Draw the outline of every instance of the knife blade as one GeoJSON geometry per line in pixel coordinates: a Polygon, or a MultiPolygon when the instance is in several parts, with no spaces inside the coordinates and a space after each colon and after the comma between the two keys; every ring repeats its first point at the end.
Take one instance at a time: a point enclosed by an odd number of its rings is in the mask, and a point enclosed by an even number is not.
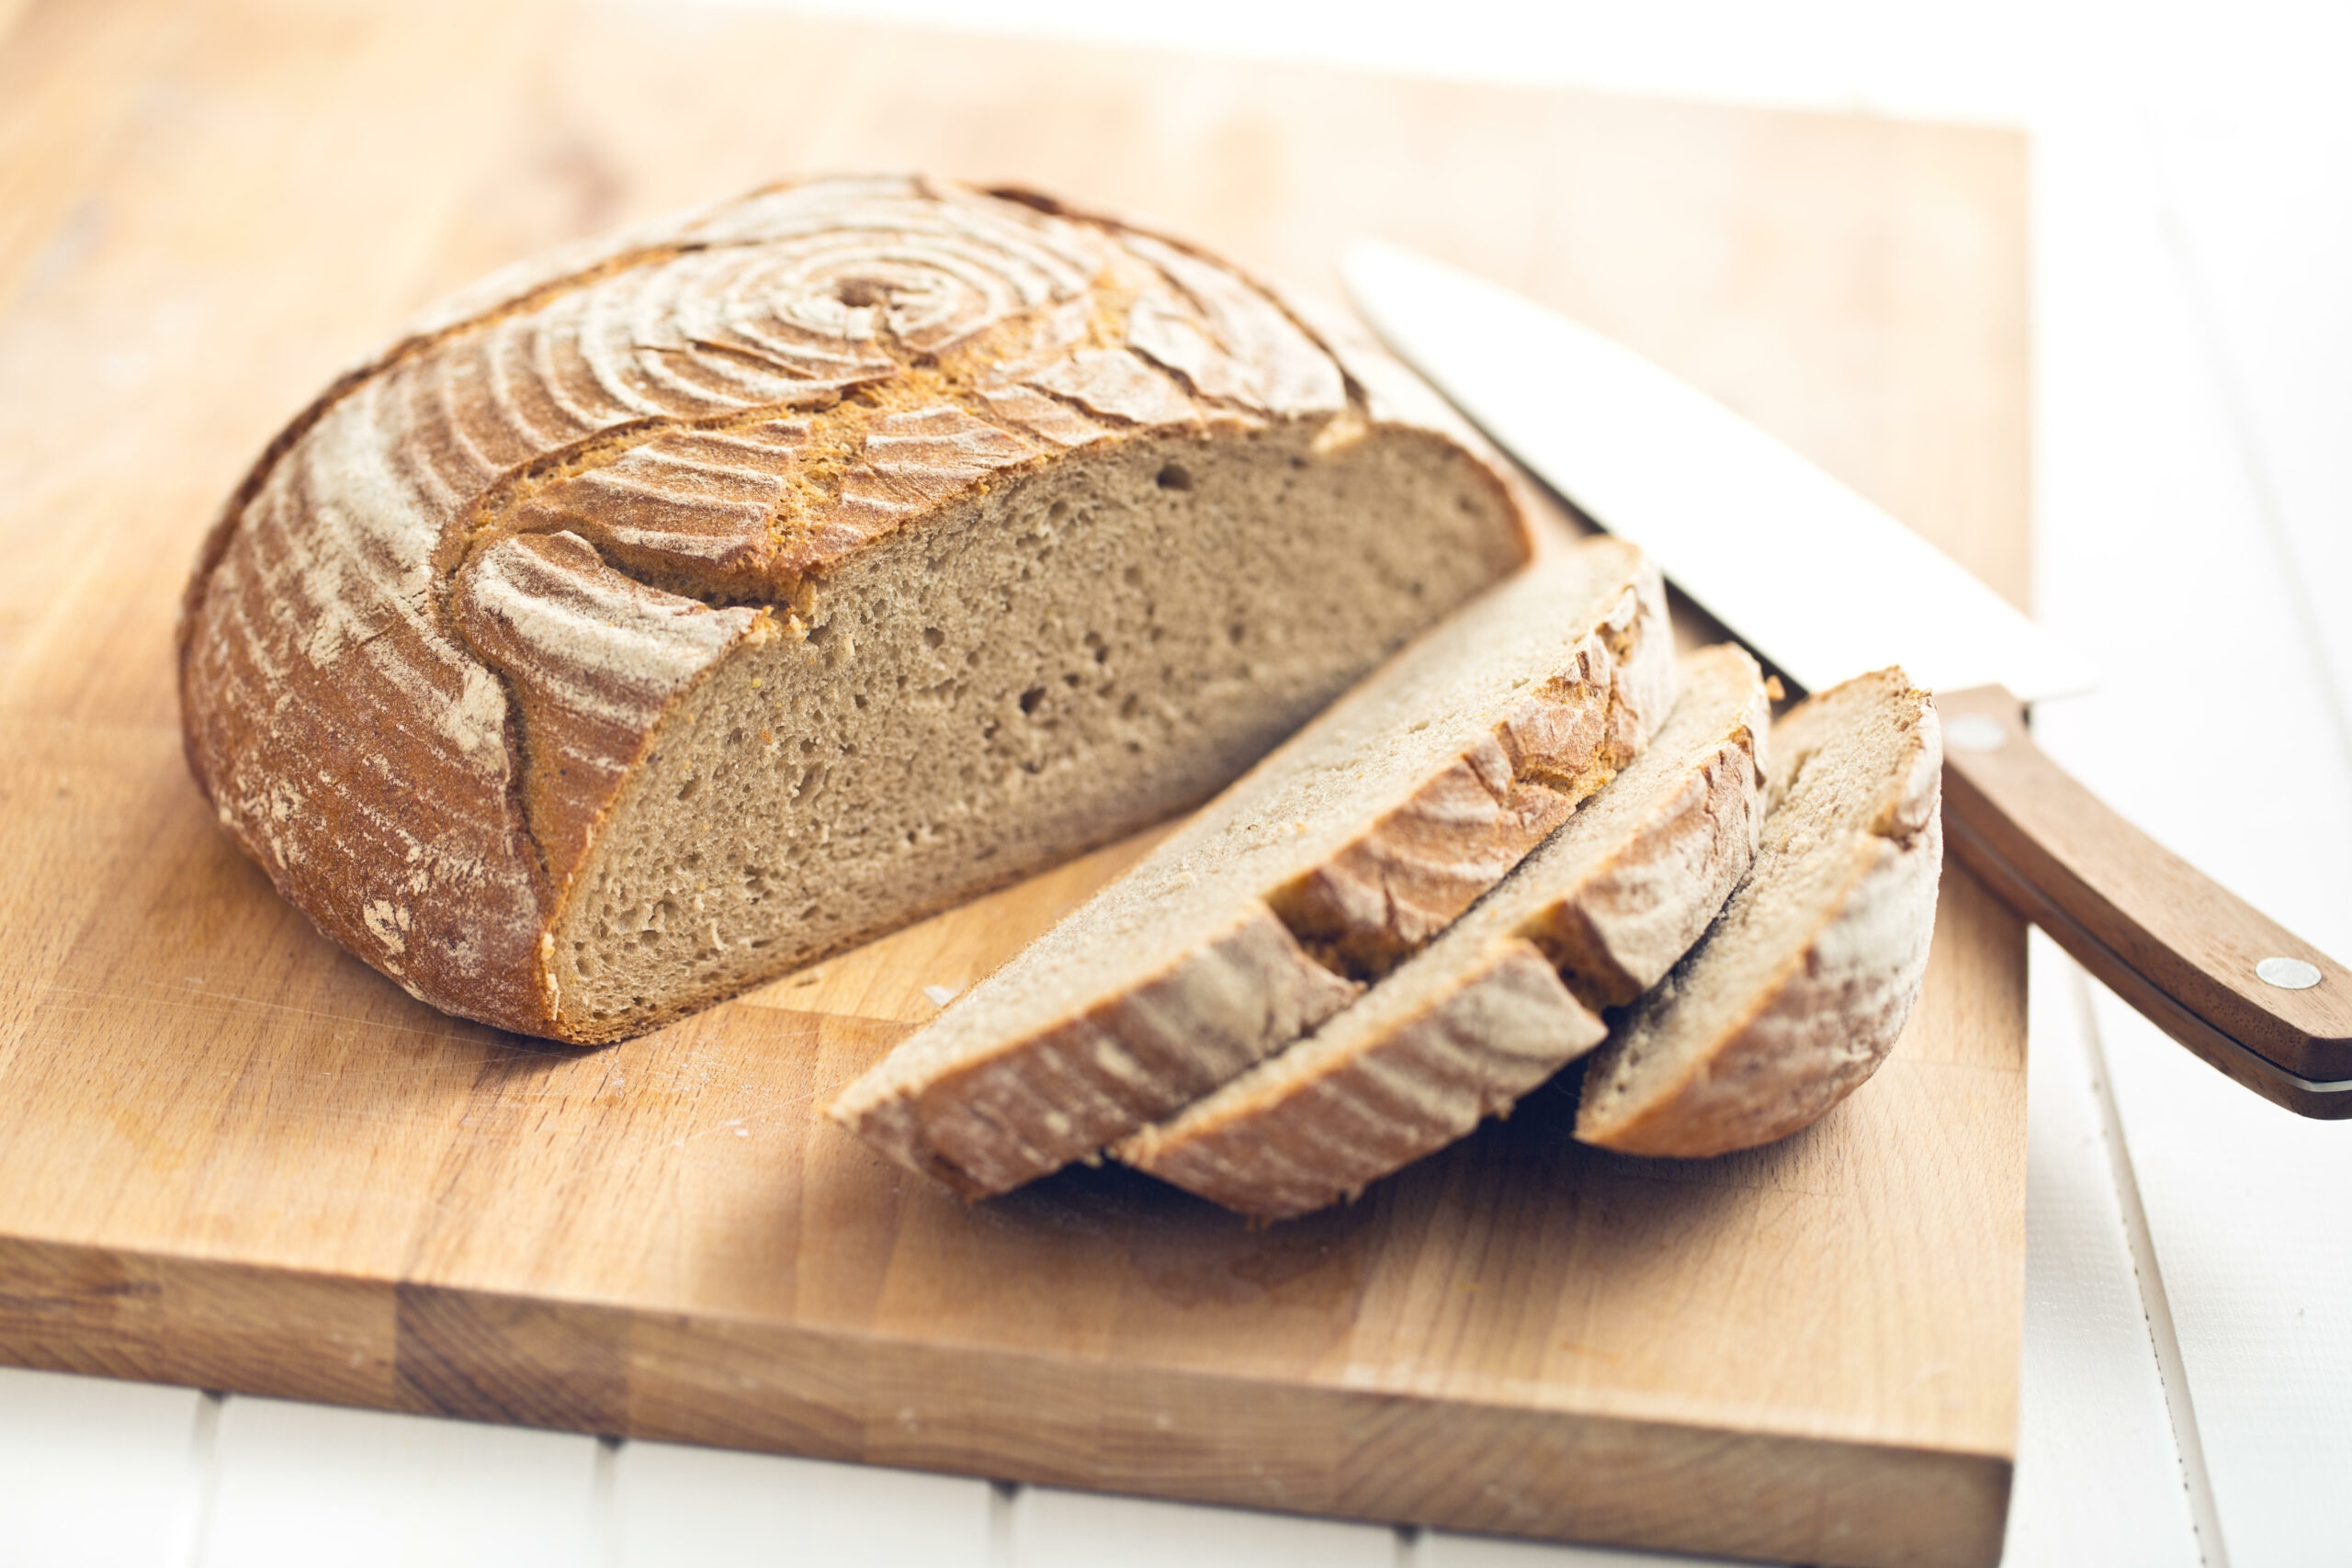
{"type": "Polygon", "coordinates": [[[1478,276],[1390,243],[1363,240],[1346,252],[1342,272],[1355,303],[1378,334],[1504,448],[1609,531],[1644,546],[1685,592],[1799,683],[1815,691],[1894,662],[1931,692],[1999,683],[2028,702],[2089,689],[2097,680],[2089,662],[1883,511],[1726,408],[1597,332],[1478,276]]]}
{"type": "Polygon", "coordinates": [[[1356,308],[1387,344],[1502,447],[1600,526],[1645,547],[1679,587],[1765,659],[1813,692],[1894,663],[1936,694],[1944,717],[1946,843],[1985,886],[2154,1021],[2233,1080],[2304,1116],[2352,1119],[2352,971],[2266,918],[2130,825],[2036,749],[2024,722],[2027,703],[2086,690],[2096,681],[2090,663],[1890,515],[1735,413],[1603,334],[1490,281],[1395,245],[1366,239],[1346,251],[1341,272],[1356,308]]]}

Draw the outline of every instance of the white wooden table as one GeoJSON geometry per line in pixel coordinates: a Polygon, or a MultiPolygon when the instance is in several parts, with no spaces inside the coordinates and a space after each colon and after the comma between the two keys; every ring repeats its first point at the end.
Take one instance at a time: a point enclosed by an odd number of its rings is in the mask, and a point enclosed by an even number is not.
{"type": "MultiPolygon", "coordinates": [[[[2103,667],[2102,689],[2038,716],[2044,744],[2128,815],[2332,953],[2352,954],[2352,9],[2286,5],[2157,11],[2078,0],[2057,5],[1531,5],[1450,0],[1441,27],[1423,5],[1358,4],[1344,28],[1306,0],[1208,0],[1126,16],[1095,3],[835,0],[857,13],[1413,71],[2026,123],[2036,136],[2037,610],[2103,667]]],[[[2007,1562],[2258,1568],[2352,1564],[2352,1125],[2302,1122],[2233,1089],[2089,983],[2039,936],[2032,955],[2028,1294],[2020,1446],[2007,1562]]],[[[0,1369],[0,1568],[257,1568],[331,1562],[533,1565],[888,1563],[1049,1568],[1061,1564],[1601,1565],[1667,1562],[1643,1554],[1543,1547],[275,1402],[0,1369]]]]}

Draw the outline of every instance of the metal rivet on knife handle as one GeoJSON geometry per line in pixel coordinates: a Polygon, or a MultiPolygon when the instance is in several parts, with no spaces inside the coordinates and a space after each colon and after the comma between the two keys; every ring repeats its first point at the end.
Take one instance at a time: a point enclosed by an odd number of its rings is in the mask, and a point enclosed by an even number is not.
{"type": "Polygon", "coordinates": [[[2322,978],[2322,972],[2316,965],[2293,958],[2272,956],[2262,960],[2255,966],[2257,976],[2269,985],[2285,989],[2301,990],[2316,987],[2322,978]]]}

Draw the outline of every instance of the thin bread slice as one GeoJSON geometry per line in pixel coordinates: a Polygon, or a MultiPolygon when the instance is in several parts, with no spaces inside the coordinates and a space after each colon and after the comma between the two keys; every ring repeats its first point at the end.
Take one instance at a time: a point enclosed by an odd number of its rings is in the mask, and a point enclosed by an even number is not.
{"type": "Polygon", "coordinates": [[[1598,1009],[1628,1001],[1657,981],[1706,929],[1754,856],[1763,810],[1763,748],[1770,716],[1762,673],[1745,650],[1725,644],[1682,660],[1679,697],[1670,717],[1642,755],[1453,927],[1316,1032],[1114,1150],[1125,1162],[1256,1219],[1287,1218],[1321,1208],[1468,1134],[1485,1115],[1498,1115],[1605,1036],[1598,1009]]]}
{"type": "Polygon", "coordinates": [[[1673,702],[1674,665],[1659,574],[1636,548],[1597,539],[1540,564],[1449,618],[1328,710],[1128,873],[973,989],[834,1099],[830,1114],[892,1158],[975,1197],[1003,1190],[1095,1152],[1215,1088],[1344,1007],[1369,976],[1433,937],[1634,757],[1673,702]]]}
{"type": "Polygon", "coordinates": [[[1700,1157],[1769,1143],[1808,1126],[1867,1079],[1894,1043],[1917,998],[1929,951],[1941,861],[1939,724],[1930,697],[1894,668],[1853,679],[1803,704],[1775,726],[1770,742],[1779,772],[1771,784],[1762,842],[1751,869],[1702,942],[1623,1018],[1587,1071],[1576,1129],[1578,1139],[1626,1154],[1700,1157]]]}

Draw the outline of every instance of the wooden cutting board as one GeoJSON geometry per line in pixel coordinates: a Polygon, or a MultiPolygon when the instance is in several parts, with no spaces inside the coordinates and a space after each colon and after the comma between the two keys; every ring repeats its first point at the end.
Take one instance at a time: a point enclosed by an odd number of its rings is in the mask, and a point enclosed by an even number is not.
{"type": "Polygon", "coordinates": [[[1950,866],[1925,1001],[1887,1068],[1823,1124],[1775,1148],[1705,1164],[1620,1159],[1574,1146],[1562,1089],[1338,1212],[1260,1232],[1127,1172],[1084,1169],[970,1207],[889,1168],[816,1118],[821,1099],[1140,851],[1109,850],[649,1038],[601,1051],[558,1050],[435,1015],[321,940],[228,844],[182,771],[168,650],[176,591],[210,511],[278,422],[429,296],[541,245],[797,170],[910,167],[1027,182],[1160,218],[1274,273],[1323,288],[1345,236],[1377,231],[1483,270],[1600,323],[1776,430],[2020,598],[2026,566],[2025,151],[2011,134],[929,37],[673,6],[0,1],[0,1360],[118,1376],[1447,1527],[1843,1563],[1990,1564],[1998,1554],[2014,1448],[2022,1269],[2024,987],[2021,930],[1950,866]]]}

